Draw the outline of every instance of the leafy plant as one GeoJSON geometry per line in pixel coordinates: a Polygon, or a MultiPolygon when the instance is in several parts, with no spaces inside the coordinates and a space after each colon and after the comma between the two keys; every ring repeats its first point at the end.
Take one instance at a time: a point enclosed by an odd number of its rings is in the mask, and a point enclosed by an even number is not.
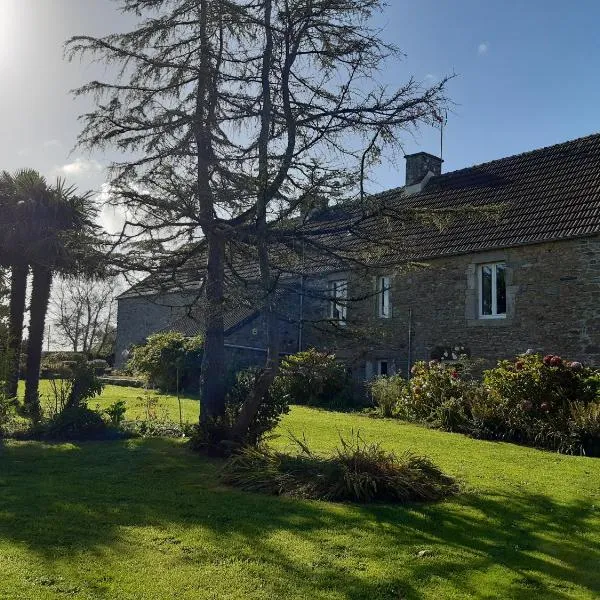
{"type": "Polygon", "coordinates": [[[369,390],[379,416],[386,418],[397,417],[407,417],[404,409],[406,405],[404,399],[409,392],[409,383],[400,375],[386,376],[376,378],[369,383],[369,390]]]}
{"type": "Polygon", "coordinates": [[[226,463],[222,475],[223,481],[245,490],[270,494],[342,502],[347,501],[360,503],[387,502],[399,503],[425,501],[435,501],[457,493],[458,487],[455,480],[441,471],[430,459],[407,454],[399,458],[376,443],[368,443],[358,434],[353,433],[349,439],[340,438],[340,445],[331,456],[321,456],[313,453],[304,440],[293,438],[300,451],[294,455],[278,452],[263,446],[245,448],[226,463]]]}
{"type": "Polygon", "coordinates": [[[175,392],[177,388],[177,375],[179,371],[180,388],[192,393],[198,390],[203,347],[203,340],[202,336],[186,337],[178,332],[166,332],[154,334],[148,337],[146,343],[133,348],[131,357],[126,368],[133,373],[144,377],[149,385],[157,388],[162,392],[175,392]]]}
{"type": "Polygon", "coordinates": [[[118,400],[105,409],[105,413],[109,416],[111,423],[114,427],[119,427],[123,420],[126,412],[126,403],[122,400],[118,400]]]}
{"type": "MultiPolygon", "coordinates": [[[[274,394],[268,392],[263,398],[258,410],[244,438],[244,443],[250,445],[257,445],[264,436],[275,428],[283,415],[289,413],[289,407],[286,396],[282,394],[274,394]]],[[[235,383],[228,392],[226,403],[226,420],[229,427],[233,426],[237,419],[244,403],[255,387],[260,370],[256,368],[250,368],[237,373],[235,383]]]]}
{"type": "Polygon", "coordinates": [[[106,425],[100,413],[89,408],[86,403],[92,398],[101,394],[104,386],[94,373],[93,369],[84,361],[80,360],[71,365],[62,364],[61,378],[51,380],[51,386],[53,403],[48,421],[42,425],[42,430],[46,436],[55,439],[85,439],[98,437],[106,431],[106,425]]]}
{"type": "Polygon", "coordinates": [[[472,379],[469,369],[463,364],[447,364],[436,361],[418,362],[411,369],[412,377],[410,381],[409,393],[404,396],[404,413],[414,420],[421,421],[451,431],[464,431],[471,416],[470,411],[471,399],[479,393],[477,383],[472,379]]]}
{"type": "Polygon", "coordinates": [[[314,349],[310,349],[287,357],[282,361],[279,372],[272,386],[271,393],[277,398],[281,398],[280,403],[339,408],[347,407],[353,404],[350,381],[346,368],[334,355],[321,352],[314,349]]]}

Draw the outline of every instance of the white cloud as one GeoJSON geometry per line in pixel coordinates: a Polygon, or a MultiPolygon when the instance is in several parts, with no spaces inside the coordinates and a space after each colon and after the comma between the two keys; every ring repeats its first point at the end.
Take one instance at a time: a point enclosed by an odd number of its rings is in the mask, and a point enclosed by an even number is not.
{"type": "Polygon", "coordinates": [[[122,207],[111,204],[111,189],[109,184],[104,183],[96,197],[97,202],[101,205],[99,216],[100,225],[110,234],[115,234],[121,231],[126,219],[126,210],[122,207]]]}
{"type": "Polygon", "coordinates": [[[479,43],[477,51],[479,55],[484,55],[488,53],[489,47],[489,42],[486,41],[479,43]]]}
{"type": "Polygon", "coordinates": [[[436,76],[434,74],[428,73],[425,76],[425,80],[430,81],[428,82],[435,80],[436,78],[436,76]]]}
{"type": "Polygon", "coordinates": [[[80,157],[71,162],[56,168],[55,170],[57,174],[68,177],[80,177],[102,172],[104,167],[97,161],[92,159],[85,159],[80,157]]]}

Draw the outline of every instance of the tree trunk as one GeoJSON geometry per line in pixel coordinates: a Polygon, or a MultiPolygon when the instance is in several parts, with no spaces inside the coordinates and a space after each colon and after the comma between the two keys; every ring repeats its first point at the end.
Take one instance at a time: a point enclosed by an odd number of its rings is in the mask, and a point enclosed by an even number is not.
{"type": "Polygon", "coordinates": [[[42,350],[45,327],[45,320],[48,307],[52,281],[52,271],[46,267],[32,266],[33,276],[30,317],[25,394],[25,407],[35,422],[41,418],[41,407],[39,397],[39,382],[42,350]]]}
{"type": "Polygon", "coordinates": [[[265,315],[267,326],[267,354],[265,368],[255,380],[253,389],[243,406],[231,433],[234,440],[243,440],[255,416],[277,373],[279,365],[279,322],[276,312],[276,281],[273,277],[270,265],[268,232],[267,227],[267,207],[271,198],[269,190],[269,137],[272,113],[272,104],[270,74],[273,57],[272,0],[266,0],[264,4],[264,22],[266,41],[263,57],[261,82],[262,86],[261,131],[258,144],[259,156],[259,171],[260,189],[257,200],[256,241],[263,300],[261,308],[265,315]]]}
{"type": "Polygon", "coordinates": [[[5,388],[5,392],[8,398],[13,398],[17,396],[19,376],[19,370],[26,296],[28,269],[27,265],[12,266],[11,274],[10,309],[8,338],[9,368],[5,388]]]}
{"type": "Polygon", "coordinates": [[[215,233],[207,233],[208,250],[207,273],[205,288],[205,335],[201,376],[201,399],[200,424],[205,427],[217,417],[223,416],[225,411],[225,367],[224,344],[224,276],[225,244],[223,238],[215,233]]]}

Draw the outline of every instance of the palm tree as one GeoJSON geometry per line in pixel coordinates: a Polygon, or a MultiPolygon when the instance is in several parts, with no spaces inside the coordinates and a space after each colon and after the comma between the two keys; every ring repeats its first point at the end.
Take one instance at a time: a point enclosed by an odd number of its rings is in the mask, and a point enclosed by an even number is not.
{"type": "Polygon", "coordinates": [[[93,222],[96,212],[91,202],[91,193],[77,195],[75,187],[67,187],[60,178],[54,186],[48,185],[44,177],[34,170],[21,170],[14,175],[4,172],[0,175],[0,265],[11,268],[11,282],[8,350],[11,360],[5,391],[9,397],[16,397],[17,389],[28,276],[30,267],[33,275],[30,311],[30,329],[28,339],[25,402],[26,411],[36,420],[40,418],[39,377],[45,322],[53,275],[57,271],[67,275],[96,272],[100,257],[95,244],[96,227],[93,222]]]}
{"type": "Polygon", "coordinates": [[[91,201],[91,193],[77,194],[75,186],[67,187],[60,178],[55,185],[47,188],[46,192],[31,206],[31,221],[35,223],[36,239],[31,242],[28,252],[28,259],[33,274],[30,313],[30,322],[27,351],[27,364],[25,382],[25,405],[29,413],[35,420],[39,419],[41,410],[39,399],[39,377],[46,317],[54,272],[58,272],[65,276],[95,273],[99,267],[101,256],[97,250],[95,234],[97,230],[94,220],[96,211],[91,201]]]}
{"type": "Polygon", "coordinates": [[[9,363],[4,392],[10,398],[16,397],[19,375],[19,367],[29,268],[27,254],[29,246],[35,235],[28,217],[28,207],[38,201],[47,190],[46,180],[34,170],[19,170],[14,176],[6,172],[0,173],[0,265],[11,269],[7,351],[9,356],[9,363]]]}

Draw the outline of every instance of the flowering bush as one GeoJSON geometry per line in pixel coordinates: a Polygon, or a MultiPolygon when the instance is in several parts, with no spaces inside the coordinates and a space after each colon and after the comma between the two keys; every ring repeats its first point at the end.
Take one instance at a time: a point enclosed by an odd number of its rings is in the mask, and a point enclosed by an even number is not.
{"type": "Polygon", "coordinates": [[[373,398],[382,416],[392,416],[420,422],[449,431],[465,433],[475,437],[506,440],[564,452],[600,456],[600,372],[577,362],[567,361],[556,355],[520,355],[516,359],[500,361],[496,368],[484,371],[482,383],[473,379],[466,363],[417,362],[412,368],[410,382],[388,378],[375,381],[371,387],[373,398]]]}
{"type": "Polygon", "coordinates": [[[472,401],[478,394],[478,384],[471,378],[469,369],[466,363],[447,364],[433,360],[428,362],[418,362],[411,368],[411,377],[408,393],[404,398],[405,413],[412,419],[440,427],[448,431],[468,431],[470,418],[470,406],[472,401]]]}
{"type": "MultiPolygon", "coordinates": [[[[600,400],[600,377],[596,371],[577,362],[566,361],[556,355],[533,355],[520,355],[513,361],[500,361],[497,367],[484,373],[483,382],[494,409],[491,419],[497,432],[497,436],[523,443],[536,445],[556,450],[585,451],[580,431],[578,435],[573,435],[573,411],[575,406],[579,406],[579,415],[589,405],[600,400]],[[497,431],[498,418],[502,423],[501,431],[497,431]]],[[[483,426],[487,425],[484,417],[483,426]]]]}

